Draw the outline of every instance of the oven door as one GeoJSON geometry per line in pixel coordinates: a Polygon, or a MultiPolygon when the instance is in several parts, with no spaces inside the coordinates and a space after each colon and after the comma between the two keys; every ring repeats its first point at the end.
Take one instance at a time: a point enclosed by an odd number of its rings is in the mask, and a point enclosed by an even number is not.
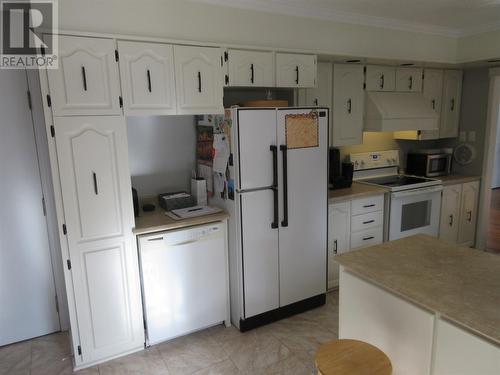
{"type": "Polygon", "coordinates": [[[433,186],[429,187],[405,191],[391,193],[389,227],[389,240],[393,240],[421,233],[438,237],[440,216],[442,186],[433,186]]]}

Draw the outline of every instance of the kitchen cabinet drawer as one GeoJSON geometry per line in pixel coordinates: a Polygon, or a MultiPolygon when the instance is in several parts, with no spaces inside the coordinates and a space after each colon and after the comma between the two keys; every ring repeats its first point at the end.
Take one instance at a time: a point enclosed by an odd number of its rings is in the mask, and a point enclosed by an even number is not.
{"type": "Polygon", "coordinates": [[[353,200],[351,210],[353,216],[367,213],[371,212],[382,211],[384,207],[384,195],[378,195],[376,196],[353,200]]]}
{"type": "Polygon", "coordinates": [[[383,242],[383,226],[364,230],[359,232],[355,232],[351,233],[351,249],[361,248],[362,247],[370,246],[379,244],[383,242]]]}
{"type": "Polygon", "coordinates": [[[378,212],[373,212],[365,214],[353,216],[351,220],[351,231],[356,232],[377,227],[383,226],[383,211],[376,211],[378,212]]]}

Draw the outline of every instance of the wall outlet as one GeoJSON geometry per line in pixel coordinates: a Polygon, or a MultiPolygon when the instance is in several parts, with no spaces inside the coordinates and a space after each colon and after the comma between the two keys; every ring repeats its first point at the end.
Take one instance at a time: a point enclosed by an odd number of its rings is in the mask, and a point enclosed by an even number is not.
{"type": "Polygon", "coordinates": [[[459,134],[459,141],[462,142],[466,142],[467,134],[467,132],[465,131],[460,131],[459,134]]]}
{"type": "Polygon", "coordinates": [[[474,131],[469,131],[468,134],[468,141],[471,142],[475,142],[476,140],[476,132],[474,131]]]}

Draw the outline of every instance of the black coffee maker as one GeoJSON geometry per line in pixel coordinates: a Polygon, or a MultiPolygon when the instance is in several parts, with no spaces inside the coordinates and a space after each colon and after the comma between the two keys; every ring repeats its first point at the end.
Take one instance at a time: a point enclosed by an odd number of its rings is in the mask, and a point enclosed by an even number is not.
{"type": "Polygon", "coordinates": [[[353,164],[349,162],[340,162],[340,153],[338,148],[331,147],[329,150],[329,179],[330,189],[339,189],[351,187],[352,183],[353,173],[353,164]]]}

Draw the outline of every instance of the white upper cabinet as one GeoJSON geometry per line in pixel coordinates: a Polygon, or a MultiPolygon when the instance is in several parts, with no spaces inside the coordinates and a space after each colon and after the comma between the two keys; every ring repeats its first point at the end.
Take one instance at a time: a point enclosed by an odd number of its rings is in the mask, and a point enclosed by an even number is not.
{"type": "Polygon", "coordinates": [[[323,106],[331,108],[332,104],[333,67],[332,63],[324,62],[318,62],[317,67],[317,87],[313,88],[303,89],[298,89],[299,106],[323,106]]]}
{"type": "Polygon", "coordinates": [[[217,48],[174,45],[174,53],[177,100],[177,114],[220,114],[224,113],[223,102],[223,87],[220,50],[217,48]]]}
{"type": "MultiPolygon", "coordinates": [[[[443,70],[437,69],[425,69],[423,84],[423,91],[422,91],[424,98],[428,100],[430,106],[434,110],[441,116],[442,95],[443,89],[443,70]]],[[[420,133],[420,140],[439,139],[439,129],[434,130],[425,130],[420,133]]]]}
{"type": "Polygon", "coordinates": [[[174,66],[173,49],[172,45],[152,43],[118,41],[118,47],[120,59],[120,74],[122,84],[125,114],[132,115],[167,115],[176,113],[174,66]]]}
{"type": "Polygon", "coordinates": [[[396,87],[396,71],[394,67],[373,65],[367,65],[366,68],[366,91],[395,91],[396,87]]]}
{"type": "Polygon", "coordinates": [[[67,36],[59,36],[59,69],[47,69],[54,116],[81,115],[91,114],[96,115],[112,115],[121,113],[120,102],[120,84],[118,70],[118,64],[115,58],[115,42],[111,39],[91,38],[67,36]]]}
{"type": "Polygon", "coordinates": [[[462,86],[462,71],[458,70],[445,70],[444,76],[443,93],[443,99],[441,115],[440,132],[440,138],[457,137],[460,115],[461,96],[462,86]]]}
{"type": "Polygon", "coordinates": [[[363,79],[364,79],[362,65],[334,64],[333,81],[332,132],[332,145],[337,146],[349,145],[362,143],[363,127],[364,101],[363,79]]]}
{"type": "Polygon", "coordinates": [[[477,214],[479,197],[479,191],[480,181],[474,181],[472,182],[464,183],[462,189],[461,211],[459,228],[458,239],[458,243],[466,246],[470,246],[474,245],[476,229],[477,214]]]}
{"type": "Polygon", "coordinates": [[[401,67],[396,69],[396,91],[407,92],[422,92],[422,76],[423,72],[421,68],[407,68],[401,67]]]}
{"type": "Polygon", "coordinates": [[[316,78],[317,72],[316,55],[309,55],[285,53],[276,53],[276,86],[279,87],[304,88],[311,87],[316,87],[316,78]]]}
{"type": "Polygon", "coordinates": [[[228,70],[228,86],[265,87],[271,87],[275,86],[275,80],[274,73],[275,69],[273,52],[254,51],[246,50],[229,49],[227,52],[228,62],[227,60],[228,70]]]}

